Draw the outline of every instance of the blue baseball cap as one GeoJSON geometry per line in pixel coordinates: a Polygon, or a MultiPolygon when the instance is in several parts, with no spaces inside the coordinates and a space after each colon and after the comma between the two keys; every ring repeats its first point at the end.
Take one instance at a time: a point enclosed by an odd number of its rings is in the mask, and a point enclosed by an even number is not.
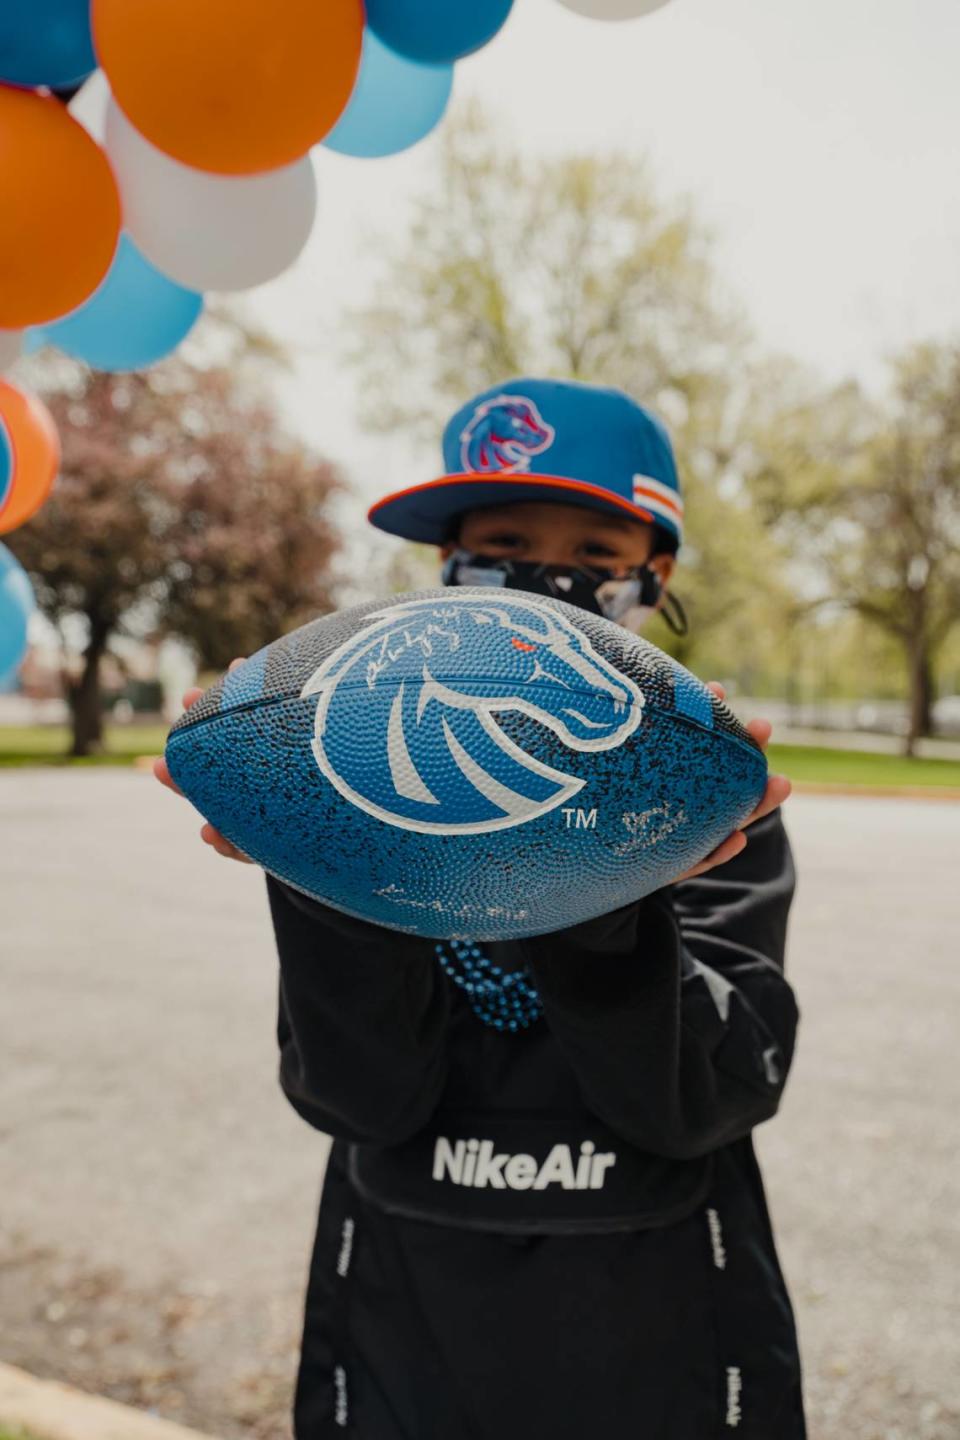
{"type": "Polygon", "coordinates": [[[682,538],[683,505],[672,444],[663,423],[621,390],[579,383],[527,377],[507,381],[480,394],[457,411],[445,428],[443,439],[444,476],[382,497],[368,511],[369,522],[386,532],[423,543],[442,544],[449,536],[452,520],[467,510],[532,500],[568,503],[658,525],[678,546],[682,538]]]}

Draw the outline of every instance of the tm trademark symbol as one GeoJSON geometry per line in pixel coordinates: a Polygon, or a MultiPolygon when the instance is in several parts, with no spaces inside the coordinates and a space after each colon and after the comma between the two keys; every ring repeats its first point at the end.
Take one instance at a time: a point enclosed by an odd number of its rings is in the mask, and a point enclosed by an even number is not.
{"type": "Polygon", "coordinates": [[[567,829],[596,829],[597,809],[593,807],[588,811],[578,807],[565,807],[560,811],[565,818],[565,825],[567,829]]]}

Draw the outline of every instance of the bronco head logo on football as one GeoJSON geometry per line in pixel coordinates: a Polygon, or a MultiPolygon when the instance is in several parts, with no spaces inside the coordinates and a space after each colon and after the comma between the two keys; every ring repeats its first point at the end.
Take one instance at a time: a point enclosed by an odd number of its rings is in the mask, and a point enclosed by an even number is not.
{"type": "Polygon", "coordinates": [[[531,457],[548,449],[555,439],[555,430],[542,417],[533,401],[525,397],[502,394],[480,404],[461,434],[461,462],[465,472],[521,472],[529,469],[531,457]]]}
{"type": "Polygon", "coordinates": [[[594,652],[586,635],[557,611],[532,597],[453,595],[441,599],[416,599],[370,614],[367,626],[335,650],[305,684],[300,696],[318,695],[312,750],[322,773],[349,802],[393,826],[425,832],[474,833],[521,825],[568,801],[586,783],[526,753],[494,720],[495,711],[522,711],[546,726],[574,751],[602,751],[621,745],[640,723],[644,698],[635,683],[594,652]],[[357,708],[357,690],[364,692],[363,710],[357,708]]]}

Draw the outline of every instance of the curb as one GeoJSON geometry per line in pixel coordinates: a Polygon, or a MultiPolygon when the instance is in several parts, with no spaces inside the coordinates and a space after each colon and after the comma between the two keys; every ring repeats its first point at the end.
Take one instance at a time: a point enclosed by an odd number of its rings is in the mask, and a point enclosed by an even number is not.
{"type": "Polygon", "coordinates": [[[838,796],[954,802],[960,801],[960,789],[952,787],[924,786],[898,786],[864,785],[824,782],[812,782],[792,781],[792,793],[830,795],[838,796]]]}
{"type": "Polygon", "coordinates": [[[209,1436],[110,1400],[82,1392],[59,1382],[39,1379],[20,1369],[0,1362],[0,1423],[24,1428],[36,1440],[213,1440],[209,1436]]]}

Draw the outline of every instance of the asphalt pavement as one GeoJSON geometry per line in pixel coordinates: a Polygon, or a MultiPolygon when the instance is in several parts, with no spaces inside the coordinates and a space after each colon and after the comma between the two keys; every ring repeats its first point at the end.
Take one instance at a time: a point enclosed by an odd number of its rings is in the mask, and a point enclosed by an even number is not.
{"type": "MultiPolygon", "coordinates": [[[[0,1192],[0,1359],[149,1407],[222,1436],[277,1440],[286,1435],[306,1266],[327,1143],[288,1109],[275,1082],[275,962],[260,872],[218,858],[197,839],[200,820],[186,805],[134,771],[21,771],[0,775],[0,1009],[2,1185],[0,1192]]],[[[787,965],[803,1012],[798,1053],[781,1114],[757,1133],[780,1250],[797,1309],[806,1370],[811,1440],[956,1440],[960,1435],[960,1171],[957,1164],[960,871],[960,804],[799,795],[787,811],[801,876],[787,965]]]]}

